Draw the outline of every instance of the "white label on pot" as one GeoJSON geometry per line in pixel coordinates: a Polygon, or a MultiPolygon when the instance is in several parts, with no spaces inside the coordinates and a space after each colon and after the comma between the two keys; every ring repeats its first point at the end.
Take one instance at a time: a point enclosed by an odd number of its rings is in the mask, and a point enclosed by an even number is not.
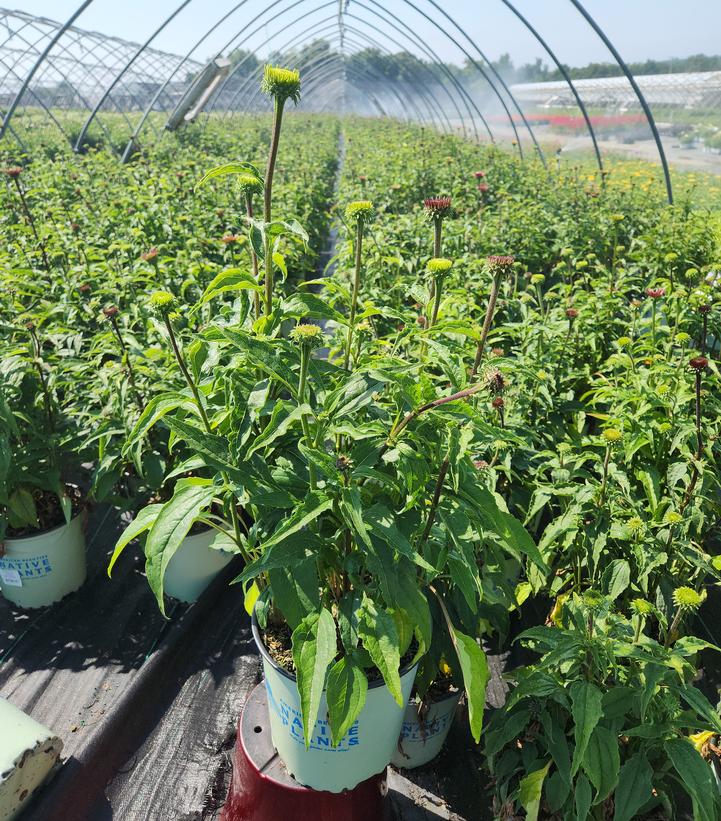
{"type": "Polygon", "coordinates": [[[0,568],[0,580],[5,585],[9,587],[22,587],[22,581],[19,572],[14,569],[10,569],[0,568]]]}
{"type": "MultiPolygon", "coordinates": [[[[314,726],[310,741],[310,749],[334,752],[344,752],[360,743],[359,734],[359,721],[355,721],[337,747],[331,744],[331,731],[328,721],[318,719],[314,726]]],[[[279,704],[272,702],[284,725],[288,728],[293,739],[299,743],[305,745],[301,715],[300,711],[280,699],[279,704]]]]}
{"type": "Polygon", "coordinates": [[[52,567],[48,555],[39,555],[26,558],[8,558],[0,559],[0,572],[5,571],[13,571],[17,573],[21,579],[26,579],[42,577],[52,573],[52,567]]]}

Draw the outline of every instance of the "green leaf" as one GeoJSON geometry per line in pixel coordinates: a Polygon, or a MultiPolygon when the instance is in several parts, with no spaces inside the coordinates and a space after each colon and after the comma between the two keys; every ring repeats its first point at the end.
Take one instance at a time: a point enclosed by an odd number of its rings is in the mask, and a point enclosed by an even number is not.
{"type": "Polygon", "coordinates": [[[258,367],[284,385],[295,398],[297,394],[297,385],[292,383],[288,378],[288,364],[283,362],[277,349],[265,340],[255,339],[245,332],[225,327],[219,327],[220,333],[237,348],[245,353],[252,364],[258,367]]]}
{"type": "Polygon", "coordinates": [[[337,746],[358,717],[365,703],[368,684],[366,677],[361,667],[349,656],[344,656],[330,668],[328,676],[326,694],[328,706],[328,716],[332,734],[333,745],[337,746]]]}
{"type": "Polygon", "coordinates": [[[517,556],[519,551],[524,554],[544,573],[548,572],[548,568],[535,543],[520,521],[510,514],[500,509],[493,494],[484,488],[478,486],[473,489],[472,501],[483,522],[484,528],[494,533],[505,547],[512,555],[517,556]]]}
{"type": "Polygon", "coordinates": [[[684,789],[692,799],[694,812],[694,821],[715,821],[718,817],[716,811],[718,791],[711,773],[710,766],[702,757],[688,740],[677,738],[666,741],[664,747],[674,767],[679,775],[684,789]]]}
{"type": "Polygon", "coordinates": [[[692,684],[688,684],[681,686],[673,686],[672,689],[676,691],[697,714],[704,719],[715,732],[721,734],[721,719],[717,712],[702,692],[692,684]]]}
{"type": "Polygon", "coordinates": [[[246,454],[246,458],[250,458],[254,453],[268,446],[285,434],[294,423],[300,422],[304,414],[312,413],[310,406],[306,404],[296,406],[289,413],[283,403],[278,401],[274,407],[269,423],[262,432],[258,434],[246,454]]]}
{"type": "Polygon", "coordinates": [[[186,410],[197,416],[198,411],[194,401],[189,397],[177,392],[163,393],[148,402],[128,437],[124,448],[126,452],[132,444],[142,437],[161,419],[167,414],[179,408],[186,410]]]}
{"type": "Polygon", "coordinates": [[[391,694],[400,707],[404,707],[399,673],[400,665],[399,637],[395,623],[391,615],[377,605],[368,596],[364,595],[357,627],[358,636],[371,659],[382,675],[391,694]]]}
{"type": "Polygon", "coordinates": [[[264,289],[258,283],[252,273],[238,268],[229,268],[219,273],[209,284],[205,290],[200,300],[194,308],[193,314],[202,306],[220,294],[230,291],[245,290],[250,290],[261,291],[264,289]]]}
{"type": "Polygon", "coordinates": [[[225,438],[208,432],[186,422],[166,416],[165,423],[173,432],[190,446],[196,454],[202,457],[208,466],[213,467],[221,471],[237,474],[237,468],[229,462],[229,445],[225,438]]]}
{"type": "Polygon", "coordinates": [[[475,639],[453,627],[452,638],[462,673],[468,704],[470,729],[475,742],[479,743],[482,728],[486,697],[486,690],[489,674],[485,653],[475,639]]]}
{"type": "Polygon", "coordinates": [[[160,511],[163,507],[163,504],[152,504],[141,509],[133,520],[125,529],[117,541],[110,561],[107,570],[108,576],[110,577],[115,564],[126,546],[139,535],[152,527],[160,511]]]}
{"type": "Polygon", "coordinates": [[[602,576],[602,588],[611,600],[617,599],[628,587],[630,583],[630,566],[627,560],[623,559],[616,559],[609,564],[602,576]]]}
{"type": "Polygon", "coordinates": [[[168,564],[188,533],[191,527],[203,510],[209,506],[214,496],[215,488],[211,485],[194,483],[178,484],[173,497],[160,510],[151,528],[145,543],[146,571],[148,582],[156,597],[161,612],[165,615],[163,592],[164,577],[168,564]]]}
{"type": "Polygon", "coordinates": [[[297,292],[282,302],[282,308],[284,316],[291,317],[319,319],[329,319],[342,324],[347,324],[347,319],[321,298],[311,293],[297,292]]]}
{"type": "Polygon", "coordinates": [[[350,488],[343,487],[341,493],[341,497],[339,501],[339,507],[344,520],[348,527],[355,535],[360,543],[364,544],[367,548],[372,549],[372,544],[366,525],[363,520],[362,513],[363,509],[360,490],[356,487],[350,488]]]}
{"type": "Polygon", "coordinates": [[[229,175],[233,175],[248,174],[256,178],[259,182],[263,183],[263,179],[259,171],[256,166],[248,162],[235,162],[231,163],[227,163],[212,169],[205,174],[196,185],[196,189],[200,187],[210,180],[229,175]]]}
{"type": "Polygon", "coordinates": [[[320,585],[315,557],[300,561],[289,566],[276,567],[268,571],[274,605],[279,609],[291,629],[295,629],[302,620],[312,612],[317,610],[320,604],[320,585]]]}
{"type": "Polygon", "coordinates": [[[8,500],[8,517],[12,526],[17,528],[28,527],[36,527],[38,520],[36,506],[32,493],[25,488],[19,487],[10,496],[8,500]]]}
{"type": "Polygon", "coordinates": [[[310,491],[306,497],[303,503],[295,508],[292,514],[286,518],[269,538],[259,546],[258,550],[262,553],[295,533],[317,518],[324,512],[333,507],[333,500],[319,491],[310,491]]]}
{"type": "Polygon", "coordinates": [[[602,699],[602,692],[593,683],[586,681],[574,681],[570,688],[570,694],[572,705],[572,714],[574,722],[575,742],[575,747],[572,765],[572,774],[576,773],[584,758],[585,752],[592,733],[602,715],[601,703],[602,699]]]}
{"type": "Polygon", "coordinates": [[[583,758],[583,768],[597,792],[593,803],[597,804],[605,799],[616,788],[620,767],[620,759],[617,735],[607,728],[597,724],[591,736],[583,758]]]}
{"type": "Polygon", "coordinates": [[[552,763],[550,759],[545,766],[525,776],[521,781],[519,787],[519,800],[526,813],[526,821],[537,821],[542,792],[543,784],[552,763]]]}
{"type": "Polygon", "coordinates": [[[314,613],[305,618],[292,633],[292,654],[296,670],[297,682],[301,703],[301,711],[305,743],[308,749],[317,716],[328,667],[337,654],[337,639],[335,622],[330,612],[324,608],[318,613],[314,613]]]}
{"type": "Polygon", "coordinates": [[[652,799],[652,769],[643,752],[638,753],[623,764],[619,774],[618,784],[614,795],[615,805],[614,821],[631,821],[636,815],[639,809],[652,799]]]}
{"type": "Polygon", "coordinates": [[[576,817],[576,821],[588,821],[592,798],[592,793],[591,786],[588,779],[583,774],[577,778],[575,783],[574,800],[576,817]]]}

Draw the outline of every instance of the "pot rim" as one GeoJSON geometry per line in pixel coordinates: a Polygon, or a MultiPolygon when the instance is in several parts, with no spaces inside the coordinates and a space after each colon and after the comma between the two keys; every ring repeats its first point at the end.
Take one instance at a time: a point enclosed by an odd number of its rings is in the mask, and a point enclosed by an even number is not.
{"type": "Polygon", "coordinates": [[[20,542],[31,539],[35,539],[52,534],[64,528],[68,528],[79,519],[86,515],[87,511],[83,499],[83,505],[76,515],[71,518],[69,522],[64,522],[51,528],[42,529],[30,534],[26,534],[21,536],[4,536],[0,543],[6,545],[20,542]]]}
{"type": "MultiPolygon", "coordinates": [[[[297,683],[297,677],[278,664],[276,660],[272,658],[265,645],[260,634],[260,630],[256,615],[255,605],[251,617],[251,627],[254,640],[263,658],[270,663],[274,670],[295,683],[297,683]]],[[[369,690],[383,686],[387,686],[383,676],[378,679],[368,683],[369,690]]],[[[401,677],[405,675],[418,665],[417,660],[415,663],[406,665],[405,667],[400,668],[399,673],[401,677]]]]}

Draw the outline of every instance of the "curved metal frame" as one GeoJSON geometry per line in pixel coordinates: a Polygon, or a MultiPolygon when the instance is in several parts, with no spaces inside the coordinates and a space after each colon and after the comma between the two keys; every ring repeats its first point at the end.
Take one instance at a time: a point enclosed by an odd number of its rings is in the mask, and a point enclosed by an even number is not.
{"type": "MultiPolygon", "coordinates": [[[[317,22],[297,35],[279,51],[281,54],[292,45],[297,46],[296,38],[302,36],[309,38],[311,34],[315,37],[319,35],[323,29],[331,26],[335,26],[335,16],[317,22]]],[[[345,28],[354,32],[356,35],[365,37],[369,43],[383,53],[388,54],[392,54],[389,49],[383,46],[378,42],[364,33],[362,33],[353,28],[346,25],[345,28]]],[[[443,108],[435,97],[431,89],[413,90],[422,96],[427,92],[434,102],[436,111],[442,116],[445,116],[449,129],[452,130],[452,126],[445,115],[443,108]]],[[[235,95],[230,101],[228,108],[232,110],[238,97],[244,90],[248,83],[253,78],[248,78],[235,95]]],[[[426,70],[433,76],[429,69],[426,66],[426,70]]],[[[393,42],[392,38],[388,38],[393,42]]]]}
{"type": "Polygon", "coordinates": [[[570,88],[586,123],[592,142],[598,165],[600,171],[603,172],[604,168],[600,151],[593,126],[585,105],[574,84],[566,68],[558,59],[550,47],[538,32],[513,4],[510,0],[501,0],[502,3],[514,14],[541,45],[552,60],[570,88]]]}
{"type": "MultiPolygon", "coordinates": [[[[131,84],[126,83],[123,97],[113,104],[128,125],[131,134],[124,153],[125,157],[180,70],[191,62],[191,55],[223,24],[249,0],[240,0],[205,31],[185,56],[163,54],[150,46],[157,37],[193,0],[179,0],[165,19],[139,47],[95,32],[85,32],[72,26],[95,0],[83,0],[64,24],[18,12],[7,12],[6,17],[18,16],[23,22],[13,30],[8,25],[9,39],[16,38],[18,58],[0,56],[6,79],[12,75],[20,84],[0,124],[0,138],[8,132],[20,140],[10,123],[24,97],[29,95],[67,138],[65,129],[52,110],[73,99],[89,107],[92,92],[80,91],[83,79],[95,80],[95,87],[105,86],[81,128],[73,147],[78,151],[90,127],[130,69],[143,58],[145,75],[163,78],[134,127],[128,116],[129,107],[139,103],[131,84]],[[39,95],[31,84],[46,66],[58,76],[57,92],[39,95]],[[93,39],[91,54],[99,56],[97,71],[73,52],[85,45],[81,37],[93,39]],[[134,49],[130,57],[113,46],[117,43],[134,49]],[[82,80],[72,65],[74,59],[82,73],[82,80]],[[71,32],[76,36],[64,41],[66,33],[71,32]],[[25,72],[23,68],[30,58],[33,62],[25,72]],[[30,38],[23,33],[25,29],[33,30],[30,38]]],[[[357,9],[377,18],[404,41],[400,41],[363,16],[348,11],[350,3],[338,0],[337,20],[344,80],[350,84],[349,63],[342,58],[346,43],[346,31],[387,55],[394,53],[367,32],[366,28],[396,47],[413,54],[403,43],[408,43],[430,61],[418,60],[424,74],[434,79],[430,86],[414,88],[401,110],[422,120],[420,104],[435,127],[454,129],[447,116],[450,105],[463,131],[470,123],[477,139],[476,114],[493,142],[494,135],[471,94],[438,55],[431,43],[413,30],[409,17],[386,8],[377,0],[354,0],[357,9]],[[433,85],[444,91],[440,99],[435,95],[433,85]],[[349,26],[348,19],[355,20],[360,28],[349,26]],[[469,115],[463,116],[459,103],[469,115]]],[[[523,145],[506,97],[518,114],[544,165],[545,157],[534,132],[514,94],[482,50],[437,0],[425,0],[437,14],[429,14],[421,0],[403,0],[404,5],[428,22],[437,34],[444,37],[464,55],[502,106],[512,128],[519,154],[523,157],[523,145]]],[[[569,1],[607,48],[630,85],[651,130],[663,169],[668,201],[673,203],[673,192],[667,158],[654,116],[635,78],[614,45],[579,0],[569,1]]],[[[565,81],[585,121],[599,168],[603,171],[603,161],[592,122],[582,98],[569,73],[538,30],[523,15],[512,0],[500,0],[544,49],[565,81]]],[[[297,0],[268,20],[268,11],[287,0],[274,0],[249,22],[244,21],[227,45],[245,42],[256,33],[242,37],[255,22],[262,20],[261,28],[296,5],[305,6],[308,0],[297,0]]],[[[311,62],[306,67],[311,73],[304,86],[308,92],[317,87],[312,79],[325,69],[311,62]]],[[[363,74],[381,80],[383,86],[393,85],[366,64],[363,74]]],[[[366,48],[354,38],[352,55],[355,60],[366,48]]],[[[304,16],[316,13],[334,1],[306,9],[304,16]]],[[[214,96],[217,101],[230,76],[239,69],[236,65],[214,96]]],[[[320,28],[317,24],[306,29],[307,36],[320,28]]],[[[156,122],[150,121],[149,125],[157,135],[156,122]]],[[[102,121],[98,120],[105,134],[110,134],[102,121]]],[[[374,95],[374,105],[383,108],[374,95]]]]}
{"type": "Polygon", "coordinates": [[[668,200],[669,204],[673,204],[673,191],[667,159],[653,115],[641,90],[624,60],[600,27],[578,0],[569,0],[589,24],[612,54],[631,85],[637,97],[646,117],[659,153],[664,175],[668,200]]]}

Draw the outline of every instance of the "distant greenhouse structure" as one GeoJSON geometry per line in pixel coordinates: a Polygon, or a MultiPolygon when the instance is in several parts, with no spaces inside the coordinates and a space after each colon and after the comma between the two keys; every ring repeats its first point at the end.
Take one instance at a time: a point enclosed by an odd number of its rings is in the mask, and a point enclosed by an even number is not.
{"type": "Polygon", "coordinates": [[[135,43],[84,26],[87,12],[109,7],[111,0],[78,0],[76,10],[64,23],[0,8],[0,137],[22,149],[27,131],[51,123],[55,151],[70,145],[76,152],[101,143],[126,161],[168,131],[189,126],[202,129],[209,118],[229,118],[268,109],[258,83],[264,61],[298,68],[303,78],[303,111],[392,117],[474,140],[506,145],[522,159],[534,157],[547,166],[555,153],[569,149],[589,150],[602,171],[604,151],[633,143],[645,158],[660,162],[669,199],[673,198],[666,153],[699,148],[711,157],[721,146],[718,112],[721,105],[721,70],[635,77],[600,26],[578,0],[565,0],[575,45],[588,41],[589,48],[605,50],[613,78],[577,79],[568,68],[568,39],[549,27],[541,5],[531,0],[493,0],[507,24],[494,32],[494,53],[511,32],[526,40],[558,81],[514,85],[502,62],[490,59],[484,39],[470,37],[465,21],[455,18],[440,0],[400,0],[392,5],[370,0],[218,0],[212,4],[198,0],[173,0],[146,4],[142,14],[133,14],[135,43]]]}

